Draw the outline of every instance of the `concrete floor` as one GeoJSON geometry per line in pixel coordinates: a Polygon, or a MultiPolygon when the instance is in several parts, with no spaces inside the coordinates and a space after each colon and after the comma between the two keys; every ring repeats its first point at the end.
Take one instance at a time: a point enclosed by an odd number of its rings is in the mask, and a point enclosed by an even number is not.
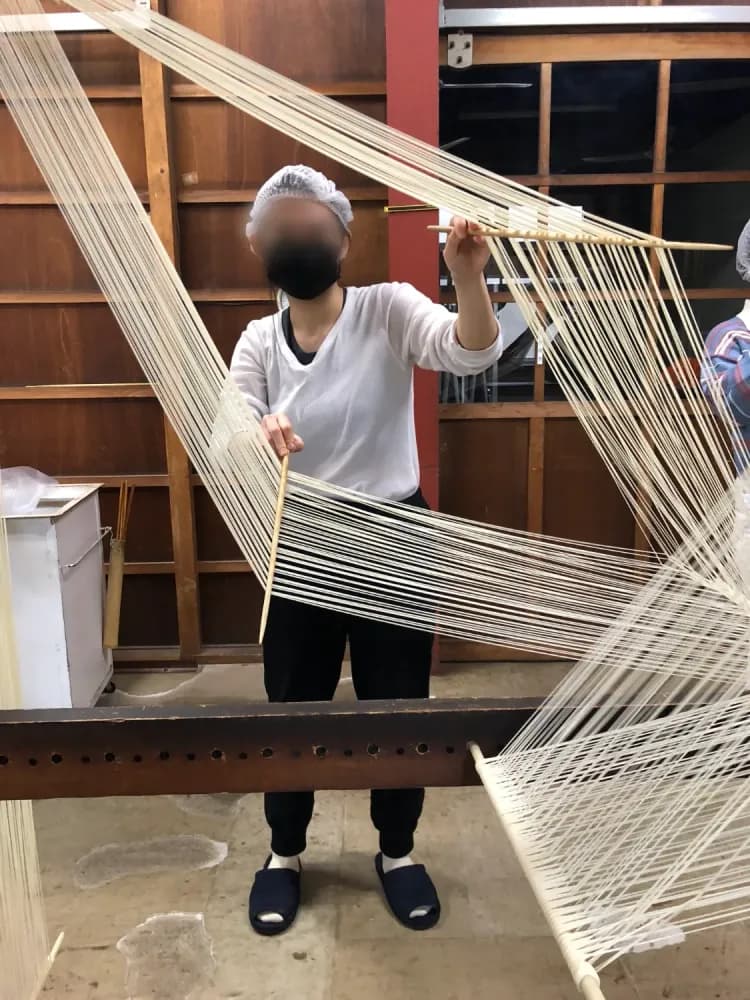
{"type": "MultiPolygon", "coordinates": [[[[374,1000],[382,995],[394,1000],[572,1000],[577,994],[537,906],[505,840],[486,794],[479,788],[429,791],[416,854],[427,864],[441,894],[444,916],[438,928],[420,935],[401,928],[383,908],[372,863],[377,841],[369,822],[366,793],[320,793],[305,861],[303,908],[293,930],[276,939],[263,939],[249,931],[246,914],[247,889],[268,848],[261,796],[212,796],[50,801],[35,806],[51,931],[65,930],[65,941],[42,995],[79,1000],[222,1000],[374,1000]]],[[[603,989],[608,1000],[750,1000],[747,928],[741,925],[690,938],[684,946],[627,958],[603,973],[603,989]]],[[[111,703],[229,703],[261,697],[260,667],[210,667],[197,674],[159,673],[118,676],[118,690],[108,698],[111,703]]],[[[444,672],[434,680],[436,696],[544,694],[565,669],[556,665],[484,664],[444,672]]],[[[339,694],[346,698],[351,688],[343,680],[339,694]]]]}

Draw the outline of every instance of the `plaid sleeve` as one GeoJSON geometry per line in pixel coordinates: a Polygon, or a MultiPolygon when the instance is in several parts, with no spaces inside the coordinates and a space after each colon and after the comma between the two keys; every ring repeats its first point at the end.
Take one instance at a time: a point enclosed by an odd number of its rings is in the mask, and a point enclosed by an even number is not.
{"type": "Polygon", "coordinates": [[[744,424],[750,422],[750,342],[740,336],[738,331],[723,331],[715,335],[710,333],[706,343],[706,354],[701,373],[701,387],[710,404],[716,411],[718,399],[722,399],[738,422],[744,424]]]}

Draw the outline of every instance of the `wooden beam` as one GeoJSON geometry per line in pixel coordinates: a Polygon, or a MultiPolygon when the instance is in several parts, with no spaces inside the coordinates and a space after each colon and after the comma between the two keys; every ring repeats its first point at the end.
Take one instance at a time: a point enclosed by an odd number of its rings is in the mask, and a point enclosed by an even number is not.
{"type": "MultiPolygon", "coordinates": [[[[338,81],[310,83],[306,84],[311,90],[323,95],[336,98],[357,98],[368,97],[386,98],[386,85],[384,80],[345,80],[338,81]]],[[[169,89],[170,96],[174,99],[205,100],[222,101],[220,97],[196,84],[190,83],[173,83],[169,89]]]]}
{"type": "MultiPolygon", "coordinates": [[[[573,62],[678,59],[745,59],[750,48],[750,32],[731,30],[719,31],[663,31],[580,32],[543,34],[539,32],[524,34],[511,34],[506,31],[474,35],[473,50],[473,65],[533,63],[548,62],[552,63],[573,62]]],[[[440,48],[440,63],[447,66],[447,38],[442,36],[440,48]]]]}
{"type": "MultiPolygon", "coordinates": [[[[261,648],[255,644],[225,644],[221,645],[204,645],[198,655],[189,662],[181,662],[179,648],[175,646],[142,646],[122,647],[114,652],[115,665],[123,672],[128,672],[167,666],[171,669],[189,669],[197,664],[254,663],[262,662],[261,648]]],[[[561,657],[460,640],[441,638],[441,655],[444,663],[474,661],[497,662],[559,662],[561,657]]]]}
{"type": "MultiPolygon", "coordinates": [[[[100,484],[103,489],[118,489],[124,482],[142,488],[163,488],[169,485],[168,475],[156,474],[135,474],[101,475],[87,475],[84,481],[100,484]]],[[[83,483],[82,477],[78,476],[56,476],[57,483],[77,485],[83,483]]]]}
{"type": "MultiPolygon", "coordinates": [[[[702,288],[686,289],[685,294],[688,300],[740,299],[745,298],[745,292],[741,287],[733,288],[702,288]]],[[[491,292],[490,297],[493,302],[510,302],[514,301],[512,294],[508,292],[491,292]]],[[[441,291],[440,302],[445,304],[456,303],[456,298],[454,290],[441,291]]],[[[661,295],[666,300],[671,300],[673,297],[670,291],[666,289],[661,289],[661,295]]],[[[530,296],[533,301],[539,301],[539,295],[531,291],[530,296]]],[[[557,297],[562,301],[566,300],[563,294],[557,297]]],[[[585,292],[581,295],[585,299],[589,297],[585,292]]]]}
{"type": "MultiPolygon", "coordinates": [[[[653,162],[653,168],[656,173],[666,171],[666,157],[667,151],[671,64],[670,60],[662,60],[659,65],[657,89],[657,98],[653,162]]],[[[663,219],[665,187],[663,182],[657,182],[653,185],[651,211],[651,235],[663,237],[663,219]]],[[[652,250],[650,254],[650,263],[657,285],[659,281],[660,270],[656,251],[652,250]]]]}
{"type": "Polygon", "coordinates": [[[570,403],[562,401],[552,401],[548,402],[510,402],[455,404],[441,404],[440,409],[440,420],[513,419],[521,419],[541,417],[556,418],[573,418],[575,414],[570,403]]]}
{"type": "MultiPolygon", "coordinates": [[[[659,62],[657,89],[653,163],[654,172],[665,171],[668,139],[669,105],[671,70],[671,61],[666,59],[659,62]]],[[[633,542],[636,552],[640,555],[650,550],[649,536],[652,510],[651,492],[648,483],[639,483],[636,489],[633,542]]],[[[664,183],[655,183],[652,190],[650,225],[650,233],[655,236],[662,237],[665,187],[664,183]]],[[[651,250],[649,254],[649,263],[655,282],[659,284],[661,270],[656,250],[651,250]]],[[[653,334],[649,332],[648,337],[652,352],[657,352],[653,334]]]]}
{"type": "MultiPolygon", "coordinates": [[[[200,620],[197,575],[197,547],[189,460],[172,426],[165,417],[165,439],[171,521],[175,567],[175,579],[180,649],[182,657],[188,659],[197,654],[200,648],[200,620]]],[[[178,266],[178,235],[175,190],[173,179],[170,133],[171,110],[167,89],[166,68],[155,59],[139,51],[139,57],[146,156],[151,221],[173,262],[178,266]]],[[[152,10],[164,10],[164,0],[151,0],[152,10]]]]}
{"type": "Polygon", "coordinates": [[[750,178],[750,170],[670,171],[655,168],[651,172],[616,172],[589,174],[552,174],[540,172],[536,174],[518,175],[509,175],[509,179],[524,186],[537,188],[543,186],[563,187],[629,185],[651,185],[655,183],[678,184],[748,182],[750,178]]]}
{"type": "Polygon", "coordinates": [[[163,667],[167,663],[170,669],[177,669],[181,670],[193,668],[198,664],[239,663],[251,663],[262,662],[261,648],[255,644],[224,644],[222,645],[203,645],[197,656],[186,662],[181,659],[179,646],[137,646],[121,647],[114,651],[114,663],[126,671],[163,667]]]}
{"type": "MultiPolygon", "coordinates": [[[[0,206],[56,206],[57,202],[52,193],[46,190],[6,190],[0,191],[0,206]]],[[[137,196],[145,205],[148,201],[148,193],[143,190],[137,190],[137,196]]]]}
{"type": "MultiPolygon", "coordinates": [[[[177,199],[180,204],[251,204],[257,196],[257,188],[194,189],[193,189],[182,189],[178,192],[177,199]]],[[[346,186],[346,194],[351,202],[358,203],[387,202],[387,189],[381,184],[346,186]]]]}
{"type": "MultiPolygon", "coordinates": [[[[338,99],[357,98],[385,98],[386,94],[385,82],[381,80],[365,81],[344,81],[306,84],[309,88],[320,94],[338,99]]],[[[84,92],[90,101],[126,101],[141,100],[141,86],[137,84],[123,84],[93,85],[84,85],[84,92]]],[[[204,100],[221,101],[222,99],[206,89],[191,83],[175,83],[169,87],[169,96],[174,99],[204,100]]],[[[5,102],[0,95],[0,106],[5,102]]]]}
{"type": "Polygon", "coordinates": [[[18,386],[0,387],[0,401],[21,400],[39,401],[43,400],[108,399],[139,398],[154,398],[154,392],[149,383],[106,383],[104,384],[62,385],[18,386]]]}
{"type": "MultiPolygon", "coordinates": [[[[540,165],[538,174],[509,175],[510,180],[532,188],[593,186],[718,183],[750,182],[750,170],[671,171],[661,168],[650,172],[624,173],[570,174],[553,175],[549,173],[549,161],[544,166],[540,165]]],[[[179,204],[241,204],[253,202],[258,188],[183,189],[176,196],[179,204]]],[[[0,206],[56,206],[55,197],[47,190],[0,190],[0,206]]],[[[387,190],[379,184],[347,187],[346,192],[350,200],[355,203],[386,202],[387,190]]],[[[148,204],[149,192],[144,189],[136,191],[143,204],[148,204]]],[[[540,155],[548,155],[549,151],[540,144],[540,155]]],[[[543,137],[540,133],[540,141],[548,142],[549,136],[543,137]]]]}
{"type": "MultiPolygon", "coordinates": [[[[221,574],[249,574],[253,572],[251,566],[244,559],[234,559],[230,560],[209,560],[197,562],[197,573],[210,575],[221,574]]],[[[153,575],[169,575],[175,573],[175,563],[171,560],[159,561],[125,562],[124,571],[126,575],[148,576],[153,575]]],[[[108,571],[108,564],[105,564],[105,571],[108,571]]]]}
{"type": "Polygon", "coordinates": [[[254,288],[225,288],[196,289],[189,292],[194,303],[224,303],[229,304],[252,303],[274,303],[274,298],[269,288],[254,288]]]}
{"type": "Polygon", "coordinates": [[[544,490],[544,453],[545,421],[544,417],[534,417],[529,420],[529,435],[527,485],[527,531],[541,534],[543,530],[544,490]]]}
{"type": "MultiPolygon", "coordinates": [[[[101,292],[85,290],[76,291],[52,290],[0,290],[0,306],[68,306],[106,304],[106,298],[101,292]]],[[[211,288],[189,290],[190,297],[196,304],[271,304],[274,299],[267,288],[211,288]]],[[[744,299],[745,293],[741,287],[723,287],[719,288],[686,288],[686,297],[691,300],[744,299]]],[[[514,300],[510,292],[490,292],[492,302],[509,302],[514,300]]],[[[455,302],[455,293],[451,290],[442,290],[439,301],[446,304],[455,302]]],[[[668,290],[662,289],[662,295],[666,300],[672,297],[668,290]]]]}
{"type": "MultiPolygon", "coordinates": [[[[74,305],[103,304],[107,302],[106,298],[99,290],[9,290],[0,292],[0,305],[18,306],[47,305],[74,305]]],[[[195,303],[269,303],[274,300],[268,288],[227,288],[225,289],[197,289],[188,292],[195,303]]]]}
{"type": "Polygon", "coordinates": [[[112,796],[117,795],[342,788],[390,788],[478,784],[479,779],[466,748],[470,740],[479,744],[487,756],[500,752],[520,730],[540,704],[540,699],[489,699],[360,701],[353,706],[339,702],[288,705],[251,703],[240,708],[195,706],[144,706],[0,713],[0,799],[112,796]]]}
{"type": "Polygon", "coordinates": [[[0,292],[0,305],[18,306],[43,305],[78,305],[104,303],[107,299],[99,290],[5,290],[0,292]]]}
{"type": "Polygon", "coordinates": [[[538,175],[548,175],[551,168],[551,115],[552,93],[552,68],[550,62],[543,62],[540,67],[540,92],[539,115],[538,152],[538,175]]]}
{"type": "MultiPolygon", "coordinates": [[[[440,404],[440,420],[463,420],[532,419],[538,417],[557,419],[575,418],[576,415],[570,402],[563,401],[550,401],[546,402],[508,402],[457,404],[440,404]]],[[[699,414],[703,417],[709,413],[707,404],[701,400],[694,402],[684,399],[685,412],[699,414]]],[[[593,408],[601,404],[587,404],[593,408]]]]}

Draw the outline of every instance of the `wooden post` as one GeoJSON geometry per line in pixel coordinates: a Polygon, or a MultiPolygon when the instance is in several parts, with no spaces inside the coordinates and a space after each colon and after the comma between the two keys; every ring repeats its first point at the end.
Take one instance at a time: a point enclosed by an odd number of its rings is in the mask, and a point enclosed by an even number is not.
{"type": "MultiPolygon", "coordinates": [[[[439,19],[438,0],[385,0],[387,123],[435,146],[438,142],[438,33],[439,19]]],[[[392,281],[408,281],[436,302],[439,294],[439,263],[437,242],[424,226],[434,220],[425,211],[388,214],[389,260],[389,276],[392,281]]],[[[415,414],[423,492],[432,507],[438,506],[439,425],[438,400],[438,378],[435,373],[416,371],[415,376],[415,414]]],[[[389,200],[391,205],[405,204],[414,200],[391,190],[389,200]]]]}
{"type": "MultiPolygon", "coordinates": [[[[439,12],[438,0],[385,0],[387,123],[433,145],[438,145],[439,12]]],[[[413,212],[388,214],[388,234],[389,276],[392,281],[408,281],[436,302],[439,297],[439,263],[437,242],[425,227],[426,223],[437,222],[437,213],[413,212]]],[[[437,373],[417,370],[414,377],[416,430],[419,452],[421,484],[426,500],[435,509],[439,504],[439,385],[437,373]]],[[[414,201],[402,193],[390,190],[389,205],[401,205],[414,201]]],[[[436,639],[433,649],[433,669],[439,669],[439,643],[436,639]]]]}
{"type": "MultiPolygon", "coordinates": [[[[194,509],[188,457],[169,421],[165,418],[165,437],[171,524],[173,541],[180,652],[182,659],[193,659],[200,651],[201,644],[194,509]]],[[[165,66],[139,51],[139,61],[149,200],[151,221],[173,262],[178,266],[178,228],[171,156],[170,131],[171,114],[165,66]]],[[[151,0],[152,9],[162,11],[164,0],[151,0]]]]}
{"type": "MultiPolygon", "coordinates": [[[[544,416],[529,418],[527,486],[527,531],[543,534],[544,514],[544,471],[546,422],[544,416]]],[[[549,176],[551,169],[551,118],[552,96],[552,65],[548,62],[540,64],[539,130],[538,135],[538,161],[537,168],[539,176],[549,176]]],[[[541,347],[537,344],[535,357],[538,362],[534,365],[533,402],[544,403],[546,362],[543,356],[539,362],[541,347]]],[[[541,194],[549,195],[549,185],[539,188],[541,194]]]]}
{"type": "MultiPolygon", "coordinates": [[[[666,59],[659,62],[655,129],[653,171],[661,173],[666,172],[667,133],[668,127],[671,60],[666,59]]],[[[647,557],[651,550],[649,524],[650,500],[646,489],[642,483],[637,489],[637,500],[643,507],[643,519],[635,518],[634,535],[634,546],[637,555],[643,558],[647,557]]],[[[650,225],[651,235],[663,238],[663,220],[665,183],[655,183],[652,189],[652,199],[650,225]]],[[[656,252],[652,250],[649,255],[650,263],[655,282],[659,282],[660,268],[656,252]]],[[[650,341],[655,351],[656,346],[651,335],[650,341]]]]}

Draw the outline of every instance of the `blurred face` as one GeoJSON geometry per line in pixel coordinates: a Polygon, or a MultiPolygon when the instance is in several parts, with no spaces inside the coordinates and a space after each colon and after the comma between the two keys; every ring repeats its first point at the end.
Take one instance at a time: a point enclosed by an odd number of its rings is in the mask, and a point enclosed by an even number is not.
{"type": "Polygon", "coordinates": [[[250,238],[252,251],[264,262],[269,281],[291,297],[306,300],[313,299],[321,295],[338,281],[341,263],[349,249],[349,237],[336,217],[329,209],[320,203],[299,198],[279,198],[270,204],[262,217],[257,230],[250,238]]]}

